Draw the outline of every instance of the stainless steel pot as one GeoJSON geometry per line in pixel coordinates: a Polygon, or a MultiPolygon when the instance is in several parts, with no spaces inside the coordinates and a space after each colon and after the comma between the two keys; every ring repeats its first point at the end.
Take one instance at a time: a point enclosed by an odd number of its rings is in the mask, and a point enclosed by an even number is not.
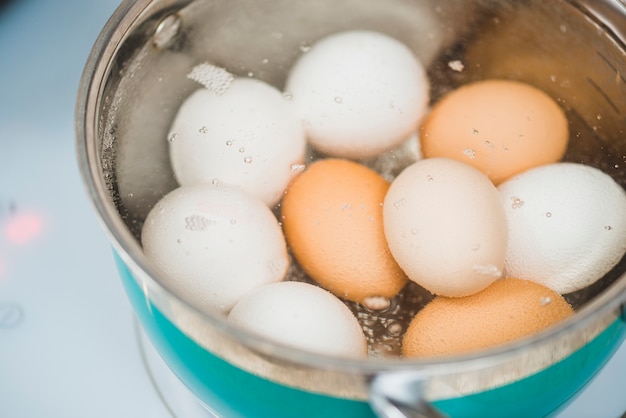
{"type": "Polygon", "coordinates": [[[547,92],[566,109],[572,135],[565,159],[599,167],[624,187],[626,183],[626,5],[620,1],[546,1],[294,0],[161,0],[124,1],[104,28],[93,49],[81,80],[76,117],[78,158],[87,189],[112,244],[124,286],[143,327],[167,363],[203,404],[220,416],[370,416],[374,413],[387,417],[412,416],[545,416],[561,408],[602,366],[626,336],[624,261],[594,286],[566,296],[577,310],[574,317],[544,332],[501,347],[465,355],[423,360],[377,358],[350,360],[320,356],[282,346],[229,325],[221,315],[202,312],[175,294],[144,256],[138,238],[147,212],[163,195],[177,186],[169,165],[166,134],[179,105],[196,86],[185,76],[195,64],[209,61],[239,76],[252,76],[282,88],[288,70],[297,57],[324,35],[347,29],[372,29],[391,35],[408,45],[429,69],[433,101],[452,88],[480,78],[508,78],[528,82],[547,92]],[[459,60],[464,68],[448,66],[459,60]]]}

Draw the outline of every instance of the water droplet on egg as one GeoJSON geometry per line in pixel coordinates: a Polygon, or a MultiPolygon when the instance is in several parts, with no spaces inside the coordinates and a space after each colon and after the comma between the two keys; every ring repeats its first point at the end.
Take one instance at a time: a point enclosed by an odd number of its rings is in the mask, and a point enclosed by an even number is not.
{"type": "Polygon", "coordinates": [[[541,297],[540,301],[541,305],[541,306],[545,306],[551,303],[552,302],[552,298],[550,297],[541,297]]]}
{"type": "Polygon", "coordinates": [[[519,197],[513,196],[515,197],[511,197],[512,204],[511,205],[512,208],[515,209],[521,208],[524,204],[524,200],[523,202],[519,197]]]}
{"type": "Polygon", "coordinates": [[[477,273],[479,274],[491,276],[499,278],[502,274],[501,270],[496,266],[491,264],[485,265],[478,265],[478,264],[473,266],[473,270],[477,273]]]}
{"type": "Polygon", "coordinates": [[[463,151],[463,153],[464,155],[471,159],[474,159],[476,155],[474,150],[468,148],[463,151]]]}
{"type": "Polygon", "coordinates": [[[396,209],[398,209],[402,207],[406,204],[406,199],[402,198],[403,199],[398,200],[395,202],[393,204],[396,209]]]}
{"type": "Polygon", "coordinates": [[[302,171],[307,167],[303,164],[299,163],[292,163],[290,167],[291,171],[296,172],[302,171]]]}

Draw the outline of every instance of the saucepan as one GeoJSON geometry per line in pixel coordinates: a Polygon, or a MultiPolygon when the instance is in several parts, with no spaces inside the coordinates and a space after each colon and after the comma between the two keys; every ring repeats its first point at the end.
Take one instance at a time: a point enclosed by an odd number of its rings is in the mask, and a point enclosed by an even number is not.
{"type": "MultiPolygon", "coordinates": [[[[594,1],[392,0],[124,0],[107,23],[93,47],[80,84],[76,115],[78,161],[86,188],[104,230],[110,240],[122,282],[140,324],[162,358],[202,405],[219,417],[355,417],[448,416],[455,417],[546,416],[557,413],[594,377],[626,337],[626,263],[621,261],[593,285],[563,295],[576,313],[552,327],[504,345],[440,357],[408,358],[401,355],[371,355],[366,358],[347,358],[291,347],[231,323],[223,313],[206,309],[189,299],[144,252],[141,234],[147,216],[159,201],[179,186],[170,158],[170,129],[180,107],[199,85],[189,73],[203,63],[234,77],[259,80],[283,92],[290,69],[298,59],[314,50],[317,41],[335,33],[359,30],[385,34],[403,43],[423,65],[430,85],[428,107],[459,86],[487,79],[517,80],[537,87],[553,99],[566,114],[570,138],[562,160],[596,167],[622,187],[626,186],[626,4],[618,0],[594,1]]],[[[308,280],[294,259],[286,279],[308,280]]],[[[401,296],[416,299],[415,304],[428,302],[428,292],[401,296]]],[[[372,314],[366,308],[347,303],[361,315],[372,314]]],[[[393,353],[398,342],[390,338],[387,349],[393,353]]],[[[319,153],[308,150],[307,158],[319,159],[319,153]]],[[[583,203],[595,208],[599,203],[591,201],[583,203]]]]}

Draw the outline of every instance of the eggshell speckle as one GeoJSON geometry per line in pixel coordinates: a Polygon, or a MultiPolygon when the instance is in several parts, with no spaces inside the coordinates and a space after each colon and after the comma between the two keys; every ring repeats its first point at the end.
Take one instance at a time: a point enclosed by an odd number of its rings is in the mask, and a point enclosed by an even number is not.
{"type": "Polygon", "coordinates": [[[435,294],[453,297],[466,296],[480,291],[502,276],[507,239],[507,229],[506,220],[497,189],[483,173],[470,166],[455,160],[440,158],[432,158],[419,161],[408,167],[393,181],[384,201],[384,229],[391,253],[410,279],[435,294]]]}
{"type": "Polygon", "coordinates": [[[291,183],[282,203],[282,220],[287,241],[297,260],[307,273],[323,287],[340,297],[362,303],[368,298],[383,296],[389,298],[397,294],[407,282],[406,276],[391,256],[385,238],[382,221],[382,203],[390,184],[374,171],[357,163],[340,159],[324,159],[314,163],[291,183]]]}
{"type": "Polygon", "coordinates": [[[425,157],[443,157],[457,159],[473,166],[487,174],[492,181],[497,184],[529,168],[558,161],[564,156],[569,136],[568,123],[563,111],[553,99],[541,90],[521,82],[505,80],[486,80],[465,85],[444,96],[425,117],[420,129],[422,148],[425,157]]]}
{"type": "Polygon", "coordinates": [[[542,285],[531,281],[512,278],[498,280],[481,292],[462,298],[437,297],[424,307],[413,319],[403,338],[403,354],[408,357],[440,356],[464,353],[496,346],[525,337],[545,329],[573,315],[573,310],[561,295],[542,285]]]}
{"type": "Polygon", "coordinates": [[[164,273],[168,287],[197,307],[208,312],[226,312],[248,291],[258,286],[283,279],[289,264],[285,241],[275,216],[261,201],[234,189],[217,189],[207,185],[182,186],[161,199],[150,212],[144,224],[141,239],[145,255],[164,273]]]}
{"type": "Polygon", "coordinates": [[[227,318],[232,322],[280,343],[305,350],[328,355],[346,357],[364,357],[367,353],[367,345],[362,331],[356,319],[347,306],[329,292],[313,285],[301,282],[280,282],[259,287],[244,296],[233,308],[227,318]]]}
{"type": "Polygon", "coordinates": [[[305,128],[308,139],[313,147],[329,156],[352,158],[368,158],[398,145],[415,130],[428,102],[429,92],[428,82],[422,65],[405,45],[384,34],[366,31],[351,31],[334,34],[315,43],[310,51],[301,56],[290,72],[286,85],[286,91],[290,94],[305,128]]]}
{"type": "Polygon", "coordinates": [[[505,269],[508,276],[528,278],[549,287],[562,294],[573,292],[592,284],[614,267],[626,251],[626,193],[611,177],[599,170],[590,166],[572,163],[555,163],[531,169],[503,183],[498,187],[508,220],[509,232],[505,269]]]}
{"type": "Polygon", "coordinates": [[[182,185],[203,183],[225,185],[238,188],[260,199],[271,207],[279,201],[288,183],[298,172],[297,168],[303,161],[306,141],[303,128],[291,105],[278,90],[260,81],[252,79],[234,79],[228,86],[216,92],[208,89],[199,89],[186,99],[179,110],[169,132],[170,159],[177,181],[182,185]]]}

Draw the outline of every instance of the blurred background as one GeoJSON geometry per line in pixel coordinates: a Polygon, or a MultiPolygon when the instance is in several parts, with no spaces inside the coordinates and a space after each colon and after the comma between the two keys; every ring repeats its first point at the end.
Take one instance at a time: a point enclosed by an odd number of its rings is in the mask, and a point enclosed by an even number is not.
{"type": "MultiPolygon", "coordinates": [[[[194,412],[182,413],[172,409],[157,391],[146,368],[133,317],[115,270],[110,247],[89,202],[78,171],[74,148],[74,108],[80,76],[90,50],[100,31],[118,4],[118,0],[0,0],[0,418],[170,417],[174,415],[197,416],[194,412]]],[[[558,417],[582,417],[618,418],[626,411],[626,392],[623,379],[626,369],[626,345],[619,352],[585,392],[558,417]]]]}

